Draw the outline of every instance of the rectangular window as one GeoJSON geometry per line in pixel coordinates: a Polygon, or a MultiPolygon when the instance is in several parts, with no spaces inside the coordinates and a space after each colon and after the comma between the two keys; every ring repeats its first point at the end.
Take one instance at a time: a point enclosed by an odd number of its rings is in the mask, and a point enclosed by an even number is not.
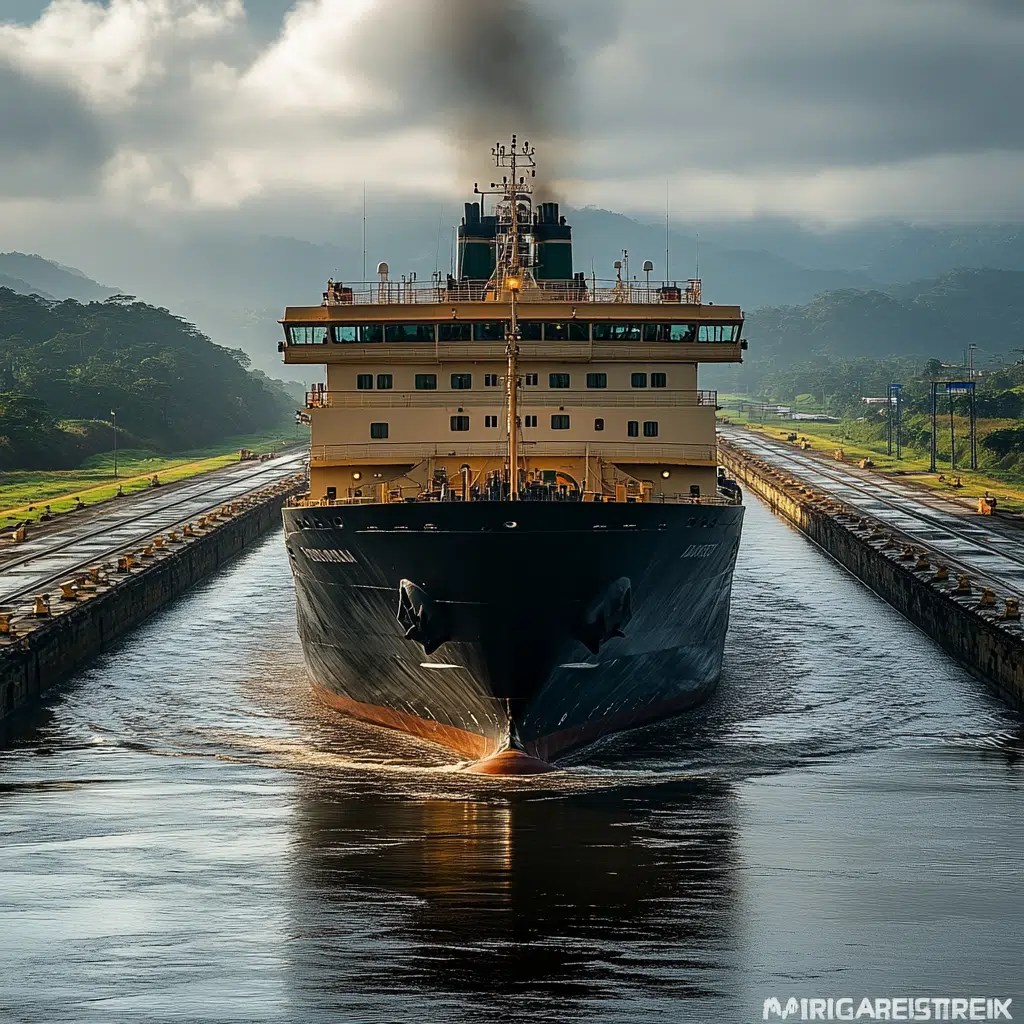
{"type": "Polygon", "coordinates": [[[525,418],[525,427],[537,427],[537,415],[526,415],[525,418]]]}
{"type": "Polygon", "coordinates": [[[437,374],[431,374],[423,373],[415,375],[415,389],[420,390],[437,390],[437,374]]]}
{"type": "Polygon", "coordinates": [[[434,324],[386,324],[385,329],[385,341],[394,343],[417,342],[425,342],[434,343],[434,324]]]}
{"type": "Polygon", "coordinates": [[[551,428],[554,430],[567,430],[570,426],[570,416],[567,414],[554,414],[551,418],[551,428]]]}
{"type": "Polygon", "coordinates": [[[388,439],[389,427],[387,422],[370,423],[370,435],[371,439],[388,439]]]}
{"type": "Polygon", "coordinates": [[[667,377],[666,373],[651,373],[650,383],[652,388],[663,388],[667,387],[667,377]]]}
{"type": "Polygon", "coordinates": [[[485,374],[484,379],[484,383],[486,387],[494,387],[499,385],[499,375],[495,374],[485,374]]]}
{"type": "Polygon", "coordinates": [[[639,436],[639,422],[630,420],[627,424],[627,433],[629,437],[635,437],[639,436]]]}
{"type": "Polygon", "coordinates": [[[472,375],[464,373],[453,373],[450,378],[451,384],[451,389],[456,390],[466,390],[472,388],[472,375]]]}
{"type": "Polygon", "coordinates": [[[374,379],[372,374],[359,374],[357,377],[356,387],[360,390],[368,390],[373,388],[374,379]]]}
{"type": "Polygon", "coordinates": [[[378,374],[376,378],[376,388],[385,390],[393,388],[393,374],[378,374]]]}
{"type": "Polygon", "coordinates": [[[538,386],[538,374],[534,373],[527,373],[525,376],[525,386],[538,386]]]}
{"type": "Polygon", "coordinates": [[[604,418],[596,418],[594,422],[594,427],[595,431],[604,431],[604,418]]]}
{"type": "Polygon", "coordinates": [[[640,341],[642,336],[642,325],[638,324],[603,323],[595,323],[592,328],[594,341],[640,341]]]}
{"type": "Polygon", "coordinates": [[[643,435],[646,437],[658,437],[658,421],[645,421],[643,425],[643,435]]]}
{"type": "Polygon", "coordinates": [[[450,416],[450,427],[451,431],[467,431],[470,429],[469,422],[469,416],[463,415],[450,416]]]}
{"type": "Polygon", "coordinates": [[[578,321],[570,321],[559,323],[545,323],[544,328],[544,339],[550,341],[588,341],[590,324],[578,321]]]}
{"type": "Polygon", "coordinates": [[[698,339],[699,342],[715,342],[719,343],[728,342],[732,342],[738,334],[738,328],[734,325],[706,325],[700,325],[698,339]]]}
{"type": "Polygon", "coordinates": [[[445,322],[437,325],[437,338],[439,342],[469,341],[472,340],[472,323],[445,322]]]}
{"type": "Polygon", "coordinates": [[[634,388],[647,388],[647,374],[643,372],[636,372],[631,374],[631,386],[634,388]]]}
{"type": "Polygon", "coordinates": [[[490,428],[497,428],[498,424],[498,416],[494,415],[486,415],[485,418],[485,427],[490,428]]]}
{"type": "MultiPolygon", "coordinates": [[[[370,325],[335,325],[330,329],[334,342],[346,344],[359,343],[378,343],[383,341],[383,326],[375,323],[370,325]]],[[[327,332],[329,328],[314,328],[310,330],[327,332]]]]}
{"type": "Polygon", "coordinates": [[[549,388],[557,389],[570,388],[570,375],[567,373],[551,373],[549,376],[549,388]]]}
{"type": "Polygon", "coordinates": [[[335,325],[333,328],[333,341],[336,343],[356,343],[359,339],[358,327],[355,325],[335,325]]]}
{"type": "Polygon", "coordinates": [[[675,342],[692,342],[696,340],[697,332],[696,325],[692,324],[673,324],[668,325],[669,329],[668,337],[660,339],[675,342]]]}
{"type": "Polygon", "coordinates": [[[539,322],[520,322],[520,339],[526,341],[540,341],[542,334],[542,324],[539,322]]]}
{"type": "Polygon", "coordinates": [[[599,389],[603,389],[607,388],[607,373],[588,373],[586,376],[586,384],[587,388],[599,389]]]}
{"type": "Polygon", "coordinates": [[[289,342],[296,345],[305,344],[322,344],[328,341],[328,328],[323,326],[289,326],[289,342]]]}
{"type": "Polygon", "coordinates": [[[479,322],[473,324],[473,340],[478,341],[500,341],[504,340],[505,334],[505,324],[500,321],[498,322],[479,322]]]}

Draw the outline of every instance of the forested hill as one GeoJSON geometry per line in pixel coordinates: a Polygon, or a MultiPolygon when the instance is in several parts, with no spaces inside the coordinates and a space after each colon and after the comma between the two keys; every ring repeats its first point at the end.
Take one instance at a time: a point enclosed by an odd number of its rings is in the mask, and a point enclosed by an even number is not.
{"type": "Polygon", "coordinates": [[[111,410],[129,443],[165,452],[209,445],[221,438],[275,428],[294,414],[294,401],[280,383],[248,368],[249,358],[241,352],[215,345],[192,325],[168,312],[122,296],[86,304],[70,300],[55,303],[0,287],[0,467],[54,468],[74,464],[78,457],[109,448],[111,410]]]}
{"type": "Polygon", "coordinates": [[[777,368],[819,356],[850,358],[904,356],[959,361],[968,343],[979,345],[979,357],[1004,354],[1024,344],[1024,271],[963,269],[886,291],[839,290],[826,292],[804,305],[759,308],[750,313],[746,333],[751,340],[750,363],[777,368]]]}

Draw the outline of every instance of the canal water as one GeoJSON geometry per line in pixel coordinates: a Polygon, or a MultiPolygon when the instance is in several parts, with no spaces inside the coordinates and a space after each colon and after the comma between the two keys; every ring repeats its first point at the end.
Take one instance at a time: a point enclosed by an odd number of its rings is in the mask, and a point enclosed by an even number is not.
{"type": "Polygon", "coordinates": [[[287,560],[276,535],[153,620],[6,731],[0,755],[0,1021],[151,1022],[725,1021],[759,1021],[767,997],[1010,996],[1024,1018],[1024,740],[1019,719],[917,631],[757,503],[748,509],[723,681],[715,698],[696,714],[608,742],[551,777],[508,784],[457,774],[438,754],[387,733],[341,721],[311,701],[301,663],[287,560]]]}

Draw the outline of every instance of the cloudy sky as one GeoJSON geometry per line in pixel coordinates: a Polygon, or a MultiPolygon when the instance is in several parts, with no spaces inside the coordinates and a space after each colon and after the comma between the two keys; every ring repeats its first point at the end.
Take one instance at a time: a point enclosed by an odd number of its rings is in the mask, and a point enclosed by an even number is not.
{"type": "Polygon", "coordinates": [[[488,139],[515,128],[537,140],[543,169],[573,203],[657,214],[669,190],[675,214],[703,219],[777,215],[825,225],[891,217],[932,223],[1024,219],[1024,116],[1024,2],[1017,0],[463,0],[0,0],[0,219],[16,242],[41,225],[205,219],[279,223],[289,210],[333,210],[356,205],[365,180],[377,196],[457,198],[488,166],[471,155],[488,139]]]}

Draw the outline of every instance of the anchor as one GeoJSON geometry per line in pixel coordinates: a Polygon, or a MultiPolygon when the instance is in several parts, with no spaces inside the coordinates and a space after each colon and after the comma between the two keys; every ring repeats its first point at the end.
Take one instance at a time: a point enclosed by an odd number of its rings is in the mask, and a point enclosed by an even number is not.
{"type": "Polygon", "coordinates": [[[443,608],[435,602],[423,588],[409,580],[403,578],[400,582],[400,598],[397,616],[399,622],[405,630],[405,637],[421,644],[425,653],[431,654],[450,638],[447,617],[443,608]]]}
{"type": "Polygon", "coordinates": [[[631,595],[631,581],[626,577],[620,577],[607,587],[603,594],[592,603],[585,615],[577,636],[592,654],[597,654],[603,644],[613,638],[625,636],[624,629],[632,618],[631,595]]]}

